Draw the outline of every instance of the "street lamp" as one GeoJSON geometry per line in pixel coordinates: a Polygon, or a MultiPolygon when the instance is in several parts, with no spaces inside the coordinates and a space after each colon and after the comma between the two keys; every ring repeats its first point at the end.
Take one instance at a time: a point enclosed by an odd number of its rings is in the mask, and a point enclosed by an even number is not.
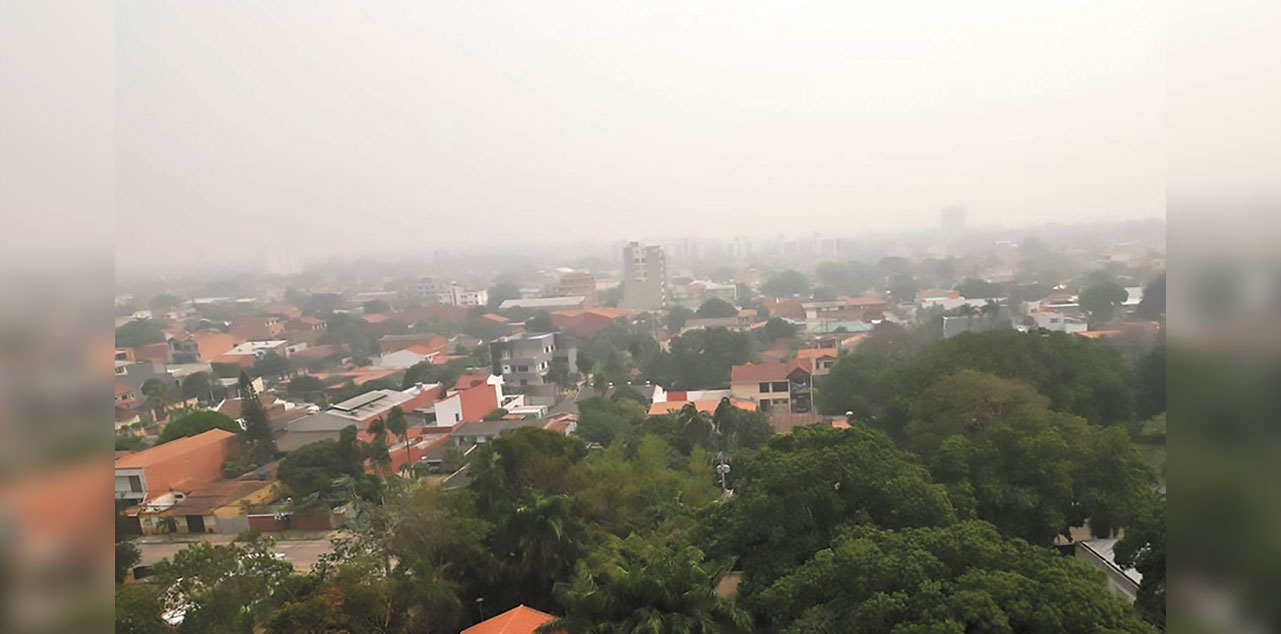
{"type": "Polygon", "coordinates": [[[483,621],[485,617],[484,616],[483,607],[484,597],[477,597],[475,600],[481,620],[483,621]]]}

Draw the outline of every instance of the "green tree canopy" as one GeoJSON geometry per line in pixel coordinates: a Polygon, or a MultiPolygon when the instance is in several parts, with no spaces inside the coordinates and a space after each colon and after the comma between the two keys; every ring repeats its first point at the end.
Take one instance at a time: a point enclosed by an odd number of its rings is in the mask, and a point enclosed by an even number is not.
{"type": "Polygon", "coordinates": [[[719,318],[736,317],[738,314],[738,309],[732,304],[724,300],[713,297],[702,303],[696,313],[701,318],[719,318]]]}
{"type": "Polygon", "coordinates": [[[1166,313],[1166,275],[1163,271],[1159,276],[1147,284],[1144,290],[1143,297],[1136,311],[1139,316],[1153,321],[1166,313]]]}
{"type": "Polygon", "coordinates": [[[778,297],[789,297],[797,295],[804,295],[810,293],[810,283],[804,274],[792,269],[788,269],[766,280],[761,287],[761,292],[778,297]]]}
{"type": "Polygon", "coordinates": [[[1108,280],[1092,284],[1081,291],[1078,298],[1079,306],[1089,314],[1091,324],[1099,324],[1109,322],[1115,318],[1116,310],[1128,297],[1128,292],[1114,281],[1108,280]]]}
{"type": "Polygon", "coordinates": [[[743,592],[766,587],[830,544],[840,526],[867,524],[893,529],[917,526],[944,526],[957,519],[944,487],[931,482],[927,471],[910,455],[896,448],[889,436],[862,426],[842,430],[823,425],[797,427],[789,433],[775,437],[750,459],[734,465],[736,499],[706,522],[707,540],[715,556],[735,554],[744,573],[743,592]]]}
{"type": "Polygon", "coordinates": [[[299,374],[290,379],[287,390],[290,394],[299,395],[313,394],[323,392],[325,387],[324,382],[315,376],[304,374],[299,374]]]}
{"type": "Polygon", "coordinates": [[[379,299],[367,300],[362,304],[363,314],[385,314],[391,312],[391,306],[387,301],[379,299]]]}
{"type": "Polygon", "coordinates": [[[293,371],[293,364],[291,360],[273,351],[268,351],[262,357],[256,360],[253,367],[253,372],[256,376],[276,378],[284,377],[293,371]]]}
{"type": "Polygon", "coordinates": [[[166,424],[156,442],[157,446],[181,438],[193,436],[215,429],[222,429],[236,434],[240,436],[245,432],[237,422],[220,412],[209,410],[203,410],[189,413],[174,419],[166,424]]]}
{"type": "Polygon", "coordinates": [[[876,332],[851,355],[842,355],[828,377],[819,381],[817,402],[824,413],[842,414],[849,408],[866,414],[866,419],[897,437],[901,434],[911,402],[925,389],[942,378],[967,368],[1027,383],[1050,399],[1050,409],[1079,415],[1092,423],[1105,425],[1129,421],[1133,413],[1134,397],[1132,372],[1118,351],[1105,342],[1059,333],[1021,333],[1014,330],[995,330],[986,332],[966,333],[916,349],[909,344],[899,357],[869,363],[863,356],[875,353],[876,332]],[[841,366],[862,365],[858,371],[847,371],[841,366]]]}
{"type": "Polygon", "coordinates": [[[181,394],[183,399],[197,398],[207,403],[212,401],[214,388],[209,372],[194,372],[181,380],[181,394]]]}
{"type": "Polygon", "coordinates": [[[165,341],[165,336],[162,324],[152,320],[133,320],[115,329],[115,347],[120,348],[132,348],[165,341]]]}
{"type": "Polygon", "coordinates": [[[732,366],[749,362],[755,357],[756,340],[747,333],[730,331],[724,328],[708,328],[689,331],[671,340],[669,353],[660,353],[653,356],[646,368],[646,375],[653,381],[672,389],[695,389],[718,388],[728,385],[732,366]]]}
{"type": "Polygon", "coordinates": [[[730,627],[746,630],[752,625],[749,615],[731,601],[717,595],[716,586],[729,567],[722,563],[709,562],[698,548],[685,544],[664,544],[634,535],[624,540],[614,540],[587,559],[579,562],[572,582],[561,585],[558,594],[564,609],[563,616],[537,630],[547,634],[562,631],[590,634],[630,634],[636,632],[659,634],[717,634],[730,627]]]}
{"type": "Polygon", "coordinates": [[[678,305],[671,308],[666,317],[664,323],[670,332],[675,333],[681,330],[689,319],[693,318],[697,313],[689,308],[681,305],[678,305]]]}
{"type": "Polygon", "coordinates": [[[534,313],[530,318],[525,321],[525,327],[527,332],[536,333],[541,333],[554,332],[559,330],[553,322],[550,313],[544,310],[541,310],[534,313]]]}
{"type": "Polygon", "coordinates": [[[1069,633],[1076,632],[1155,633],[1123,600],[1106,591],[1102,574],[1077,560],[1060,556],[1051,549],[1031,546],[1020,540],[1004,540],[989,523],[970,521],[952,525],[886,530],[867,524],[844,528],[831,544],[748,600],[748,605],[772,627],[787,634],[818,631],[865,632],[1026,632],[1069,633]]]}

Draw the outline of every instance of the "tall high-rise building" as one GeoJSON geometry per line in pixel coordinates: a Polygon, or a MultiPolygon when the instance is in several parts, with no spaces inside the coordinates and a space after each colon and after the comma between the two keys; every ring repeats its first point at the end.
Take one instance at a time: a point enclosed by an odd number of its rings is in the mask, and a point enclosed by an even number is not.
{"type": "Polygon", "coordinates": [[[621,307],[644,310],[657,310],[665,307],[669,298],[666,258],[661,246],[642,246],[637,242],[633,241],[623,248],[623,268],[624,274],[621,307]]]}

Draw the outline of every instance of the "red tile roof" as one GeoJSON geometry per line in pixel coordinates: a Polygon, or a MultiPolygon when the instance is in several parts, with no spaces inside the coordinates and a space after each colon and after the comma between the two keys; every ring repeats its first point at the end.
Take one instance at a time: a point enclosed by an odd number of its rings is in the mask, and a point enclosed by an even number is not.
{"type": "Polygon", "coordinates": [[[754,383],[768,381],[779,381],[786,380],[794,371],[800,371],[806,374],[810,374],[809,363],[801,361],[794,361],[790,363],[771,363],[735,365],[732,369],[731,376],[731,383],[754,383]]]}
{"type": "Polygon", "coordinates": [[[459,377],[456,381],[450,388],[452,390],[461,390],[470,388],[479,385],[487,383],[492,374],[487,372],[482,373],[475,373],[465,374],[459,377]]]}
{"type": "Polygon", "coordinates": [[[796,359],[804,359],[808,360],[829,357],[835,358],[839,352],[834,348],[813,348],[809,349],[801,349],[796,351],[796,359]]]}
{"type": "Polygon", "coordinates": [[[463,630],[461,634],[534,634],[538,627],[554,620],[555,616],[521,605],[508,611],[463,630]]]}

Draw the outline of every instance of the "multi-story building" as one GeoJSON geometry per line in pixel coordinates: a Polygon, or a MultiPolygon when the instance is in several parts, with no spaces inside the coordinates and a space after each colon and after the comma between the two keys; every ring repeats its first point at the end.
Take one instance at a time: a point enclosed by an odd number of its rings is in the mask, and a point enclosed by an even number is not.
{"type": "Polygon", "coordinates": [[[580,296],[584,298],[584,308],[592,308],[596,306],[596,280],[589,272],[575,272],[563,273],[554,288],[554,295],[561,296],[580,296]]]}
{"type": "Polygon", "coordinates": [[[469,290],[455,282],[451,282],[448,286],[436,293],[436,301],[440,304],[452,306],[480,306],[488,304],[488,292],[484,289],[469,290]]]}
{"type": "Polygon", "coordinates": [[[229,329],[231,334],[246,340],[269,340],[277,338],[284,332],[285,326],[278,318],[271,316],[260,316],[256,317],[240,317],[232,320],[229,329]]]}
{"type": "Polygon", "coordinates": [[[554,361],[561,360],[565,362],[570,373],[577,373],[576,351],[568,337],[561,333],[526,334],[503,337],[491,343],[491,356],[493,364],[493,373],[503,377],[505,384],[516,386],[534,386],[548,384],[547,375],[554,361]]]}
{"type": "Polygon", "coordinates": [[[665,307],[669,299],[666,258],[662,248],[658,246],[642,246],[637,242],[633,241],[623,248],[623,269],[624,273],[622,307],[646,310],[657,310],[665,307]]]}
{"type": "Polygon", "coordinates": [[[734,365],[731,374],[731,397],[756,402],[759,411],[775,412],[809,413],[812,405],[812,376],[809,361],[800,360],[789,363],[773,363],[734,365]]]}

